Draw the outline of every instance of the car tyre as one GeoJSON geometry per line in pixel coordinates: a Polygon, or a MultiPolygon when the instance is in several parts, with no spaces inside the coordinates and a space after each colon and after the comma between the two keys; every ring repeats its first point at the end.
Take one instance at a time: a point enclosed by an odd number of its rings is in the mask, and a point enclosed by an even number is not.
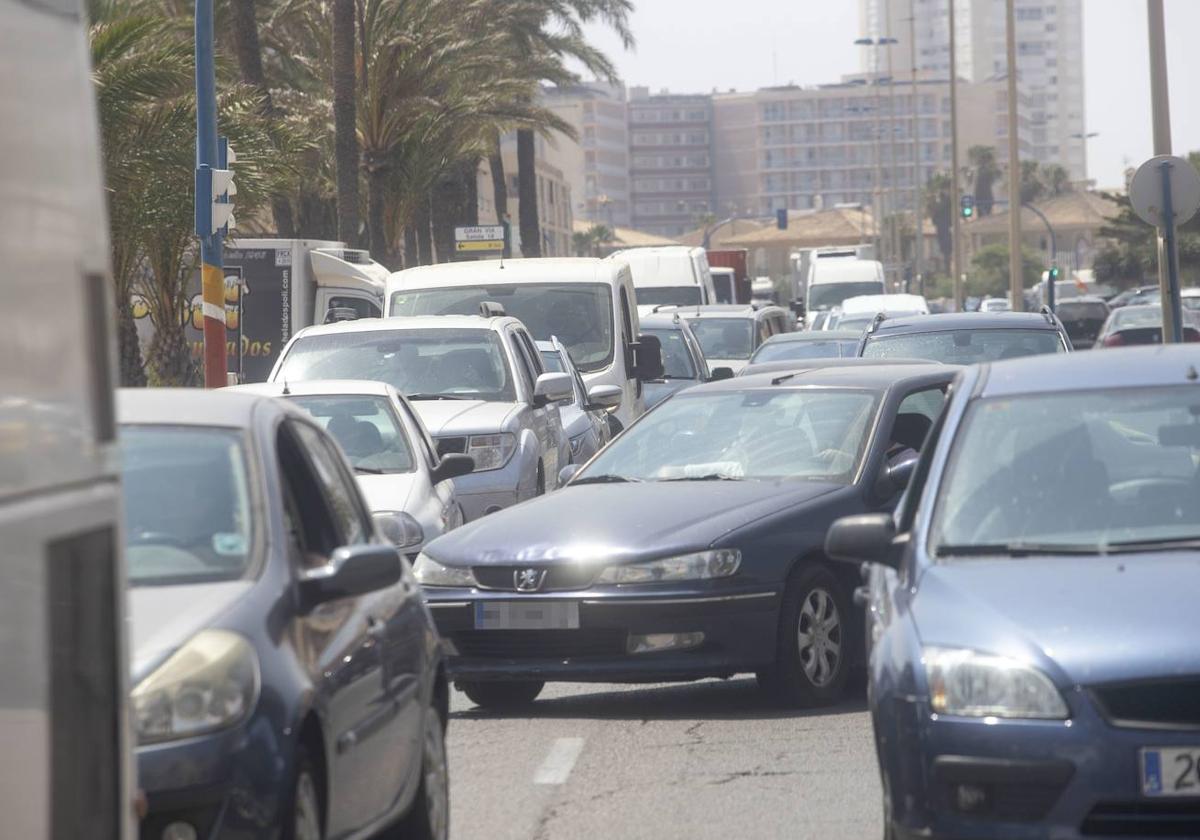
{"type": "Polygon", "coordinates": [[[286,813],[286,821],[283,834],[284,840],[324,840],[324,817],[315,768],[307,750],[301,745],[297,750],[295,779],[286,813]]]}
{"type": "Polygon", "coordinates": [[[544,682],[537,681],[529,682],[490,682],[461,681],[456,684],[475,705],[485,709],[511,710],[527,706],[535,700],[544,687],[544,682]]]}
{"type": "Polygon", "coordinates": [[[429,707],[425,713],[425,723],[422,741],[422,760],[420,785],[408,812],[397,826],[392,834],[399,840],[449,840],[449,780],[444,723],[434,707],[429,707]]]}
{"type": "Polygon", "coordinates": [[[810,565],[793,573],[786,587],[781,608],[775,664],[757,673],[759,684],[777,700],[787,706],[806,708],[831,705],[842,697],[850,669],[850,643],[853,637],[849,630],[850,607],[836,578],[822,566],[810,565]]]}

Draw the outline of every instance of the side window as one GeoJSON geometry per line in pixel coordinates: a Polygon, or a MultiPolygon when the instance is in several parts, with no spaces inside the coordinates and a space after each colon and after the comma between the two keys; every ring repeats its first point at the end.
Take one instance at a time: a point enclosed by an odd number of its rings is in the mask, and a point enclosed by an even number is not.
{"type": "Polygon", "coordinates": [[[508,333],[519,374],[524,380],[526,393],[531,394],[536,379],[536,375],[527,351],[521,341],[519,332],[515,329],[510,329],[508,333]]]}
{"type": "Polygon", "coordinates": [[[946,399],[945,389],[941,387],[936,387],[915,392],[904,398],[898,409],[898,414],[910,414],[915,413],[923,415],[932,422],[940,415],[946,399]]]}
{"type": "Polygon", "coordinates": [[[945,386],[939,386],[913,392],[906,396],[899,405],[890,436],[888,456],[896,455],[908,450],[920,452],[931,429],[941,414],[946,399],[945,386]]]}
{"type": "Polygon", "coordinates": [[[372,525],[363,507],[353,478],[343,463],[340,454],[322,434],[309,425],[297,423],[293,427],[312,464],[341,539],[337,546],[361,544],[369,541],[372,533],[372,525]]]}
{"type": "Polygon", "coordinates": [[[354,310],[359,319],[368,318],[381,318],[381,309],[373,302],[364,298],[339,296],[329,298],[329,309],[345,308],[354,310]]]}
{"type": "Polygon", "coordinates": [[[773,333],[773,331],[769,319],[764,319],[758,322],[758,338],[756,344],[756,346],[766,341],[773,333]]]}
{"type": "Polygon", "coordinates": [[[523,349],[533,372],[535,378],[541,374],[546,372],[541,354],[527,332],[518,330],[515,334],[523,349]]]}
{"type": "MultiPolygon", "coordinates": [[[[635,340],[632,317],[626,285],[622,282],[619,293],[621,316],[621,340],[623,345],[627,346],[631,342],[635,340]]],[[[634,377],[636,373],[635,360],[627,351],[626,358],[626,367],[627,377],[634,377]]]]}
{"type": "Polygon", "coordinates": [[[406,422],[406,426],[414,429],[415,445],[421,453],[427,465],[431,469],[435,468],[440,461],[434,443],[427,430],[406,404],[397,401],[396,408],[406,422]]]}
{"type": "Polygon", "coordinates": [[[932,456],[946,422],[947,412],[942,411],[934,423],[926,441],[925,450],[918,464],[904,497],[904,502],[899,514],[898,531],[902,533],[908,532],[914,527],[916,515],[931,469],[932,456]]]}
{"type": "Polygon", "coordinates": [[[305,446],[298,440],[293,423],[284,423],[279,426],[276,443],[283,496],[285,526],[304,569],[318,568],[326,563],[334,550],[343,543],[329,506],[321,491],[318,479],[309,460],[305,455],[305,446]]]}

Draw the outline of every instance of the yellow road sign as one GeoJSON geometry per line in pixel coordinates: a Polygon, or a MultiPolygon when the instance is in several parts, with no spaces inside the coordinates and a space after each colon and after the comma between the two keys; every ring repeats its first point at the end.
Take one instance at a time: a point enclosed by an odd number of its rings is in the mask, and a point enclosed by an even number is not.
{"type": "Polygon", "coordinates": [[[457,253],[459,252],[503,251],[504,247],[504,240],[498,240],[490,241],[484,240],[482,241],[459,241],[455,243],[457,253]]]}

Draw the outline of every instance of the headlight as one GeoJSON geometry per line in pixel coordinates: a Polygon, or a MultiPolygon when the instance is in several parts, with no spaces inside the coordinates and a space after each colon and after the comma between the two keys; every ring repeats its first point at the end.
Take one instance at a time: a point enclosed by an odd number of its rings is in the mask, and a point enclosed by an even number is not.
{"type": "Polygon", "coordinates": [[[511,458],[516,448],[516,436],[510,433],[499,433],[484,435],[470,435],[466,454],[474,458],[476,472],[499,469],[506,465],[511,458]]]}
{"type": "Polygon", "coordinates": [[[421,544],[424,540],[423,530],[415,518],[406,512],[398,511],[378,511],[373,514],[374,520],[385,538],[399,548],[411,548],[421,544]]]}
{"type": "Polygon", "coordinates": [[[134,708],[139,743],[151,743],[192,737],[235,725],[248,715],[256,703],[260,684],[258,659],[250,643],[238,634],[223,630],[204,630],[197,634],[135,688],[131,696],[134,708]]]}
{"type": "Polygon", "coordinates": [[[470,568],[445,566],[422,552],[417,558],[413,566],[413,573],[417,580],[422,586],[437,587],[475,587],[477,583],[470,568]]]}
{"type": "Polygon", "coordinates": [[[722,578],[734,575],[740,566],[741,556],[740,551],[732,549],[722,549],[689,554],[645,563],[611,566],[605,569],[596,579],[596,583],[609,584],[633,584],[722,578]]]}
{"type": "Polygon", "coordinates": [[[1040,719],[1067,719],[1070,711],[1060,693],[1047,676],[1036,668],[1015,659],[960,649],[924,648],[923,661],[930,690],[932,708],[936,713],[956,716],[1040,719]]]}
{"type": "Polygon", "coordinates": [[[580,453],[584,442],[587,436],[586,432],[573,438],[569,438],[570,451],[572,456],[575,457],[580,453]]]}

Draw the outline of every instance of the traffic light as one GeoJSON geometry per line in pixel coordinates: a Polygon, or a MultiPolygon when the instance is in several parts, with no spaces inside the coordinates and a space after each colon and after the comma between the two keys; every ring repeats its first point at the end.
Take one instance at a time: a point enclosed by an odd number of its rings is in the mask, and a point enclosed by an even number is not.
{"type": "Polygon", "coordinates": [[[776,225],[779,230],[786,230],[788,227],[788,211],[785,209],[776,209],[776,225]]]}
{"type": "Polygon", "coordinates": [[[219,153],[223,168],[213,168],[203,165],[196,169],[196,195],[195,218],[197,236],[204,238],[220,233],[226,232],[236,224],[233,214],[234,205],[231,199],[237,194],[233,170],[227,167],[236,162],[236,156],[225,138],[220,138],[220,148],[219,153]]]}
{"type": "Polygon", "coordinates": [[[1052,265],[1048,271],[1048,279],[1050,283],[1057,282],[1061,277],[1061,270],[1057,265],[1052,265]]]}
{"type": "Polygon", "coordinates": [[[975,201],[972,195],[967,194],[961,196],[960,205],[961,215],[963,219],[969,219],[973,218],[975,211],[975,201]]]}

